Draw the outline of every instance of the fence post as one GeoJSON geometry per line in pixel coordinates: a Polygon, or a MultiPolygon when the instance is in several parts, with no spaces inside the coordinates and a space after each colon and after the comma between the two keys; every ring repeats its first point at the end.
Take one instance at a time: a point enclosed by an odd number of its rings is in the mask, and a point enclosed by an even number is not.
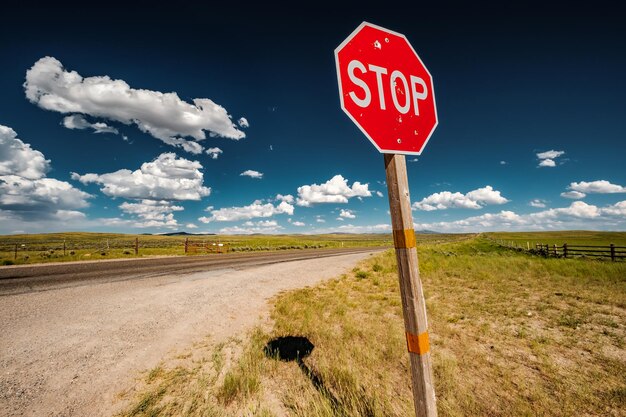
{"type": "Polygon", "coordinates": [[[185,238],[184,247],[184,253],[187,254],[188,252],[188,238],[185,238]]]}
{"type": "Polygon", "coordinates": [[[135,245],[134,252],[135,250],[135,255],[138,255],[139,245],[138,241],[138,237],[136,237],[135,240],[135,245]]]}
{"type": "Polygon", "coordinates": [[[554,256],[557,257],[558,255],[557,250],[557,246],[558,245],[554,244],[553,245],[554,256]]]}
{"type": "Polygon", "coordinates": [[[17,258],[18,246],[17,242],[15,245],[14,256],[14,260],[18,259],[17,258]]]}
{"type": "Polygon", "coordinates": [[[530,251],[530,245],[528,241],[527,242],[527,250],[530,251]]]}
{"type": "Polygon", "coordinates": [[[566,258],[567,258],[567,243],[564,243],[563,246],[563,257],[566,258]]]}
{"type": "Polygon", "coordinates": [[[66,256],[66,242],[64,239],[63,244],[63,255],[66,256]]]}
{"type": "Polygon", "coordinates": [[[614,261],[615,261],[615,245],[611,243],[610,246],[611,260],[614,261]]]}

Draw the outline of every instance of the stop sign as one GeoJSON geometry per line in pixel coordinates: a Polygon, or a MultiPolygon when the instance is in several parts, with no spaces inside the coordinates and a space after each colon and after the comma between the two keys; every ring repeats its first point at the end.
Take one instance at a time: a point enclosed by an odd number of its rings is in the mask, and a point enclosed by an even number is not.
{"type": "Polygon", "coordinates": [[[419,57],[404,35],[383,28],[364,21],[344,42],[335,49],[335,55],[341,105],[344,111],[376,147],[381,153],[415,154],[420,155],[438,123],[432,77],[419,57]]]}

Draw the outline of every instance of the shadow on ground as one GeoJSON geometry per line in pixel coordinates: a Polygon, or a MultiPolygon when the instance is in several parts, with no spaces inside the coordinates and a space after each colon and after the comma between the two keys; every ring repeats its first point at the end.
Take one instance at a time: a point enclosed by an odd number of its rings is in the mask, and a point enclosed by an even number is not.
{"type": "Polygon", "coordinates": [[[267,357],[277,360],[288,362],[295,361],[299,367],[317,390],[326,398],[328,399],[336,415],[342,416],[346,415],[338,400],[325,385],[320,375],[310,368],[304,363],[304,359],[309,356],[315,347],[308,338],[300,336],[284,336],[270,340],[264,348],[264,352],[267,357]]]}

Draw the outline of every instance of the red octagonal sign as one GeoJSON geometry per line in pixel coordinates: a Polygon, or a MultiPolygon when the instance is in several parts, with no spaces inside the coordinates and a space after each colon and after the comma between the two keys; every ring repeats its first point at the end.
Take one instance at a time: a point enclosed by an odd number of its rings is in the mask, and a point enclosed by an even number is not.
{"type": "Polygon", "coordinates": [[[420,155],[438,123],[432,77],[419,57],[404,35],[380,27],[364,21],[335,51],[341,107],[381,153],[415,154],[420,155]]]}

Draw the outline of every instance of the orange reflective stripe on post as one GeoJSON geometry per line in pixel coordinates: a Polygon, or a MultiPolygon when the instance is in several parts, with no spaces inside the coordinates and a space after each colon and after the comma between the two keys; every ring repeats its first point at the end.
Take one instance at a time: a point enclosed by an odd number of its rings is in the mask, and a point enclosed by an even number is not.
{"type": "Polygon", "coordinates": [[[398,249],[402,249],[415,248],[416,246],[416,242],[415,233],[413,229],[405,229],[401,230],[393,230],[394,247],[398,249]]]}
{"type": "Polygon", "coordinates": [[[424,332],[418,335],[413,334],[409,332],[406,332],[407,346],[408,351],[417,354],[422,355],[428,352],[430,347],[429,343],[429,339],[428,332],[424,332]]]}

